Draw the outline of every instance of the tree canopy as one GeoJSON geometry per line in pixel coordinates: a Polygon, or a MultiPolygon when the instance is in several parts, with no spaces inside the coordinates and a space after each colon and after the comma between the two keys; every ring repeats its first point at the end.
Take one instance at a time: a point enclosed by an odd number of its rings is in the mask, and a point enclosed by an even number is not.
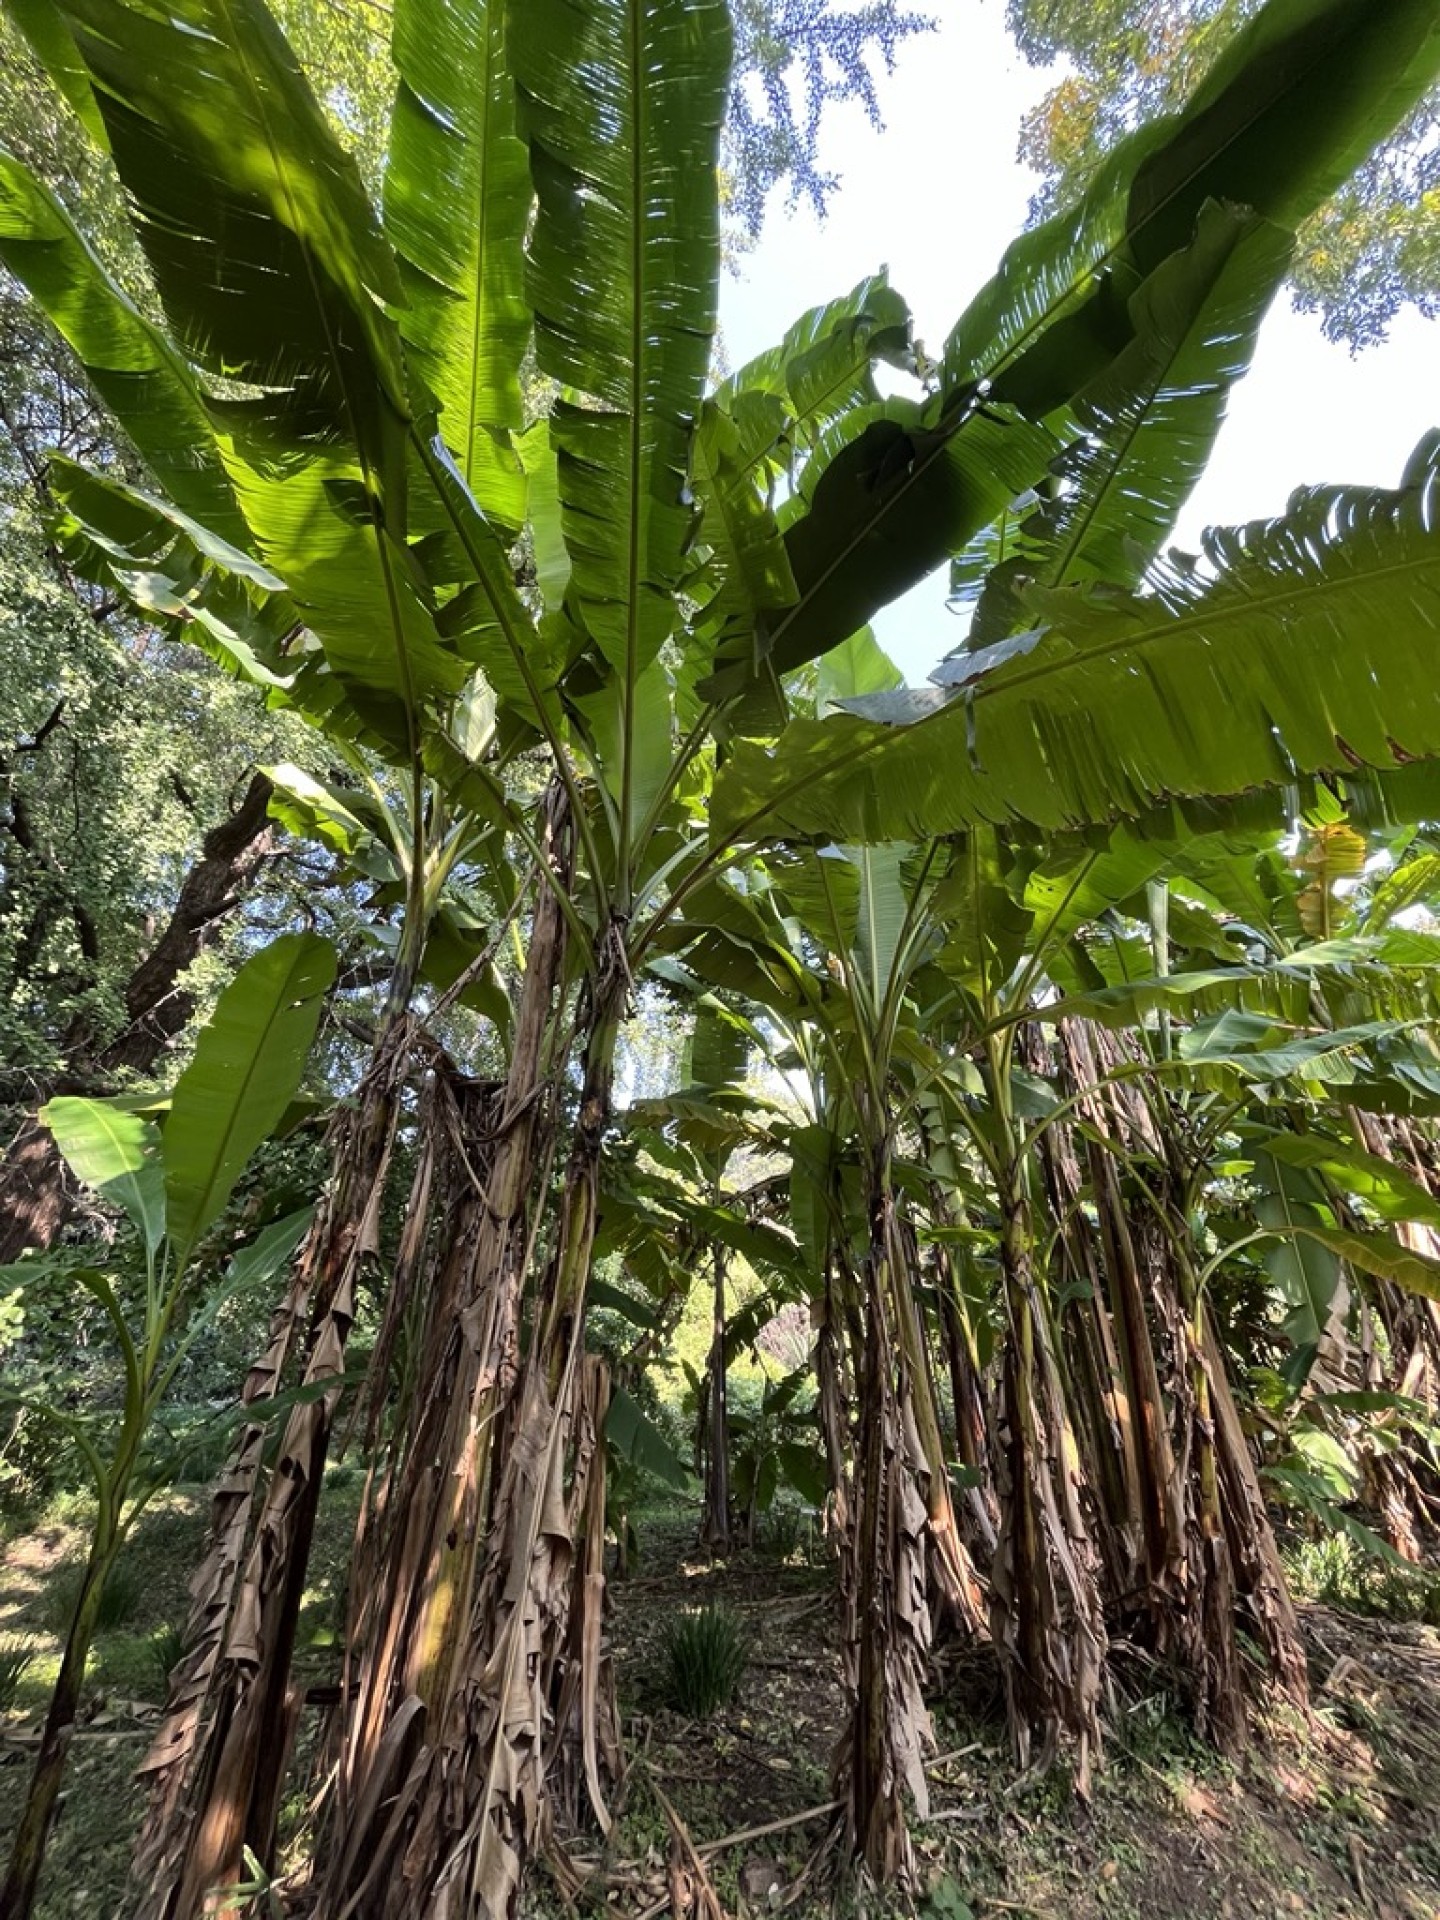
{"type": "MultiPolygon", "coordinates": [[[[1019,156],[1043,176],[1033,207],[1037,217],[1077,199],[1117,141],[1141,121],[1178,103],[1196,86],[1245,22],[1257,12],[1259,0],[1025,0],[1007,0],[1007,20],[1022,52],[1036,66],[1063,63],[1066,70],[1023,124],[1019,156]]],[[[1320,315],[1326,336],[1358,348],[1380,342],[1401,309],[1412,305],[1430,319],[1440,313],[1440,92],[1433,91],[1414,106],[1394,133],[1362,161],[1336,194],[1302,224],[1290,277],[1297,306],[1320,315]]]]}

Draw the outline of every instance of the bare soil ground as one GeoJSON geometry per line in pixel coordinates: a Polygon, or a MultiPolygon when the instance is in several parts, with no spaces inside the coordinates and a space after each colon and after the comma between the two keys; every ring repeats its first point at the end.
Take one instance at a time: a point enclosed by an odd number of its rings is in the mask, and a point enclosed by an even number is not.
{"type": "MultiPolygon", "coordinates": [[[[1352,1920],[1436,1920],[1440,1915],[1440,1631],[1309,1606],[1302,1612],[1316,1699],[1311,1716],[1269,1714],[1242,1766],[1229,1766],[1190,1735],[1153,1674],[1137,1673],[1133,1697],[1114,1702],[1114,1733],[1088,1809],[1075,1799],[1063,1774],[1022,1781],[1009,1752],[993,1663],[984,1648],[948,1658],[934,1710],[938,1752],[931,1766],[932,1816],[915,1827],[921,1907],[945,1920],[1014,1913],[1042,1920],[1263,1920],[1289,1914],[1352,1920]]],[[[902,1902],[835,1879],[826,1845],[830,1758],[842,1723],[837,1609],[831,1571],[746,1554],[713,1566],[679,1533],[651,1538],[648,1567],[637,1579],[614,1583],[611,1634],[633,1768],[615,1833],[604,1855],[592,1854],[610,1911],[640,1912],[664,1895],[673,1840],[667,1800],[701,1854],[726,1913],[901,1912],[902,1902]],[[664,1630],[675,1612],[714,1598],[741,1617],[753,1652],[736,1702],[703,1724],[684,1719],[665,1704],[664,1630]]]]}
{"type": "MultiPolygon", "coordinates": [[[[1312,1607],[1303,1612],[1316,1699],[1310,1718],[1270,1716],[1242,1766],[1230,1767],[1189,1737],[1155,1675],[1137,1672],[1132,1694],[1115,1702],[1115,1728],[1089,1809],[1075,1801],[1062,1774],[1021,1781],[1007,1750],[992,1663],[983,1649],[947,1657],[937,1700],[931,1819],[916,1826],[920,1911],[947,1920],[1021,1914],[1035,1920],[1261,1920],[1292,1914],[1339,1920],[1440,1920],[1440,1631],[1312,1607]]],[[[631,1764],[610,1842],[576,1846],[590,1883],[571,1895],[580,1907],[633,1919],[669,1910],[672,1811],[706,1864],[703,1877],[682,1852],[683,1892],[709,1879],[726,1914],[900,1914],[906,1903],[836,1878],[828,1835],[829,1763],[842,1718],[833,1573],[827,1565],[764,1551],[713,1564],[693,1548],[693,1524],[671,1516],[645,1529],[645,1559],[631,1578],[613,1583],[610,1636],[631,1764]],[[665,1630],[678,1611],[715,1598],[742,1620],[750,1661],[736,1700],[704,1723],[685,1719],[666,1703],[665,1630]]],[[[205,1523],[203,1497],[177,1493],[143,1522],[133,1550],[138,1603],[131,1619],[102,1638],[47,1873],[41,1920],[120,1920],[130,1909],[125,1870],[140,1801],[131,1776],[159,1708],[152,1639],[183,1617],[185,1579],[205,1523]]],[[[56,1520],[10,1543],[0,1578],[0,1648],[25,1635],[38,1653],[0,1724],[0,1845],[17,1811],[57,1649],[45,1596],[80,1543],[76,1525],[56,1520]]],[[[321,1577],[310,1600],[307,1663],[323,1678],[336,1600],[321,1577]]],[[[525,1903],[533,1920],[548,1920],[564,1908],[556,1875],[540,1870],[525,1903]]],[[[335,1566],[342,1564],[344,1497],[326,1534],[335,1566]]]]}

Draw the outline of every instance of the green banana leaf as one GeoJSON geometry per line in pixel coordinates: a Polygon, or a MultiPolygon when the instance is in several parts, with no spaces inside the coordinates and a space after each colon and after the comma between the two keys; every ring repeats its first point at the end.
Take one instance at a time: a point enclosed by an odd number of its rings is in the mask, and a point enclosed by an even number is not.
{"type": "Polygon", "coordinates": [[[40,1121],[50,1130],[64,1159],[79,1180],[125,1211],[141,1232],[148,1252],[153,1256],[166,1232],[166,1201],[157,1127],[139,1114],[119,1110],[106,1101],[75,1096],[57,1096],[40,1109],[40,1121]]]}
{"type": "Polygon", "coordinates": [[[507,55],[506,0],[396,0],[391,48],[399,80],[390,126],[384,200],[384,227],[394,247],[405,297],[399,323],[415,367],[438,399],[440,426],[466,484],[485,515],[513,536],[525,519],[525,481],[513,441],[525,423],[520,373],[532,326],[524,285],[523,244],[532,201],[526,150],[516,131],[514,86],[507,55]]]}
{"type": "Polygon", "coordinates": [[[335,953],[329,942],[310,934],[284,934],[246,962],[224,993],[198,1038],[194,1056],[174,1088],[163,1144],[168,1236],[181,1265],[206,1229],[218,1218],[249,1158],[277,1125],[301,1081],[323,1002],[335,978],[335,953]]]}
{"type": "Polygon", "coordinates": [[[824,721],[793,721],[772,749],[742,741],[717,776],[711,819],[716,842],[819,833],[844,842],[913,838],[962,828],[977,820],[1027,819],[1047,828],[1101,822],[1174,794],[1235,794],[1317,772],[1396,763],[1440,751],[1440,685],[1432,666],[1440,620],[1440,433],[1423,440],[1398,491],[1302,489],[1282,520],[1207,535],[1209,573],[1171,568],[1143,595],[1074,589],[1033,593],[1031,611],[1049,624],[940,669],[948,687],[873,696],[824,721]]]}

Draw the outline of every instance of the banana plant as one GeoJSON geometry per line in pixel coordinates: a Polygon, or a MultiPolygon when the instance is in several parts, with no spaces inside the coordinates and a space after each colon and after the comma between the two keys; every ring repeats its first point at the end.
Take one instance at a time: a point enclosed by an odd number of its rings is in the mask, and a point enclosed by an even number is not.
{"type": "MultiPolygon", "coordinates": [[[[909,361],[907,321],[883,286],[811,318],[773,355],[706,398],[718,259],[715,166],[730,30],[719,0],[548,0],[524,8],[402,0],[393,29],[398,83],[383,211],[376,212],[260,0],[188,0],[162,17],[128,0],[57,0],[29,11],[40,57],[110,148],[153,274],[163,329],[122,299],[73,230],[8,162],[0,250],[90,367],[177,511],[223,534],[294,611],[264,666],[269,693],[387,760],[416,788],[428,776],[453,809],[495,806],[496,778],[457,747],[450,713],[478,667],[496,696],[500,751],[533,750],[545,767],[545,805],[508,810],[557,920],[556,940],[530,941],[531,1041],[512,1055],[503,1194],[465,1284],[464,1303],[495,1302],[497,1353],[527,1311],[533,1333],[518,1371],[475,1351],[453,1401],[502,1444],[481,1470],[486,1559],[452,1587],[447,1530],[422,1549],[419,1581],[453,1618],[395,1596],[403,1657],[360,1693],[328,1839],[326,1898],[360,1912],[432,1912],[441,1875],[495,1912],[512,1905],[542,1806],[546,1740],[510,1709],[530,1671],[604,1825],[596,1736],[594,1569],[572,1549],[600,1485],[591,1434],[604,1384],[583,1351],[584,1313],[618,1032],[632,985],[678,912],[741,852],[806,825],[806,799],[853,806],[838,839],[915,841],[996,810],[1083,819],[1168,793],[1228,790],[1355,758],[1384,764],[1440,746],[1432,702],[1338,642],[1322,596],[1293,624],[1306,675],[1277,694],[1276,592],[1254,618],[1185,625],[1184,589],[1119,610],[1083,583],[1041,588],[1048,638],[1010,637],[962,663],[924,721],[893,728],[893,707],[786,726],[786,677],[850,640],[873,610],[974,542],[1081,432],[1118,410],[1105,376],[1176,398],[1192,376],[1152,377],[1175,309],[1222,300],[1226,325],[1187,330],[1222,390],[1284,262],[1268,231],[1222,232],[1208,205],[1236,202],[1287,234],[1416,99],[1440,64],[1440,34],[1421,0],[1271,0],[1182,113],[1143,129],[1118,150],[1080,208],[1024,237],[955,328],[933,373],[909,361]],[[544,1268],[531,1272],[544,1185],[534,1116],[562,1034],[573,1037],[581,1094],[544,1268]],[[1191,697],[1235,694],[1225,730],[1164,724],[1158,696],[1191,697]],[[1057,750],[1056,718],[1086,706],[1115,734],[1102,757],[1057,750]],[[560,388],[548,420],[524,428],[519,372],[530,341],[540,373],[560,388]],[[924,375],[918,397],[882,401],[869,371],[882,354],[924,375]],[[1326,697],[1368,717],[1353,739],[1317,724],[1326,697]],[[1238,314],[1241,343],[1216,373],[1211,350],[1238,314]],[[535,1460],[564,1499],[542,1504],[527,1477],[535,1460]],[[418,1759],[406,1747],[417,1697],[427,1717],[418,1759]],[[588,1626],[567,1654],[576,1603],[588,1626]]],[[[154,1857],[159,1910],[187,1916],[271,1842],[261,1758],[277,1748],[291,1609],[308,1553],[309,1524],[282,1499],[261,1513],[267,1566],[259,1666],[232,1669],[184,1758],[195,1800],[171,1792],[154,1857]]],[[[1333,541],[1366,594],[1388,570],[1403,519],[1414,602],[1428,607],[1434,517],[1348,512],[1333,541]]],[[[343,1353],[349,1298],[341,1258],[326,1262],[317,1351],[343,1353]]],[[[313,1500],[325,1424],[317,1416],[294,1463],[313,1500]]],[[[1187,472],[1202,462],[1210,426],[1187,442],[1187,472]]]]}
{"type": "MultiPolygon", "coordinates": [[[[236,1288],[263,1282],[287,1261],[309,1224],[309,1210],[278,1221],[230,1256],[224,1278],[215,1279],[208,1240],[251,1156],[275,1129],[299,1086],[335,968],[329,943],[311,935],[288,934],[250,958],[221,996],[167,1102],[135,1104],[66,1096],[51,1101],[41,1115],[77,1179],[130,1220],[143,1256],[143,1285],[133,1291],[119,1274],[94,1267],[62,1269],[66,1280],[83,1288],[99,1306],[112,1336],[124,1383],[117,1412],[93,1420],[44,1403],[37,1409],[81,1455],[93,1483],[97,1507],[89,1551],[0,1900],[6,1912],[24,1916],[33,1910],[48,1832],[59,1793],[104,1586],[132,1527],[166,1477],[153,1445],[155,1427],[180,1368],[236,1288]],[[163,1128],[144,1109],[164,1104],[163,1128]]],[[[23,1289],[45,1282],[49,1264],[42,1257],[7,1270],[23,1289]]]]}
{"type": "MultiPolygon", "coordinates": [[[[1391,1041],[1404,1022],[1382,1021],[1307,1036],[1328,977],[1354,1002],[1368,973],[1363,942],[1294,948],[1273,966],[1214,964],[1257,930],[1224,923],[1196,901],[1195,872],[1284,873],[1274,834],[1247,854],[1233,836],[1156,848],[1112,894],[1101,925],[1080,926],[1106,898],[1075,877],[1074,855],[1059,848],[1023,884],[1027,903],[1063,884],[1080,910],[1069,915],[1070,952],[1052,945],[1044,966],[1051,981],[1072,979],[1099,958],[1131,979],[1033,1007],[1030,1046],[1045,1066],[1044,1101],[1026,1135],[1043,1177],[1038,1198],[1068,1308],[1053,1315],[1066,1358],[1086,1471],[1102,1521],[1107,1584],[1128,1609],[1142,1595],[1155,1632],[1188,1677],[1198,1722],[1222,1745],[1236,1745],[1246,1725],[1233,1596],[1261,1629],[1275,1677],[1293,1691],[1304,1691],[1304,1658],[1261,1493],[1239,1428],[1232,1371],[1216,1333],[1211,1278],[1240,1251],[1266,1241],[1272,1277],[1291,1300],[1297,1364],[1307,1367],[1332,1306],[1345,1247],[1373,1285],[1430,1291],[1431,1278],[1376,1235],[1344,1237],[1355,1226],[1306,1165],[1325,1161],[1321,1145],[1282,1128],[1283,1104],[1359,1076],[1361,1048],[1391,1041]],[[1146,880],[1158,855],[1174,876],[1162,973],[1147,978],[1146,880]],[[1226,1203],[1212,1192],[1217,1155],[1261,1185],[1246,1229],[1222,1226],[1226,1203]],[[1246,1031],[1257,1037],[1249,1079],[1240,1065],[1246,1031]],[[1119,1030],[1106,1033],[1083,1016],[1090,1007],[1119,1030]],[[1211,1020],[1199,1010],[1215,994],[1226,1008],[1211,1020]],[[1242,991],[1268,1012],[1235,1012],[1242,991]],[[1207,1234],[1222,1232],[1219,1254],[1203,1250],[1207,1234]],[[1055,1041],[1038,1041],[1041,1020],[1055,1041]]],[[[1408,1202],[1370,1170],[1386,1207],[1426,1203],[1411,1181],[1408,1202]]],[[[1288,868],[1291,923],[1300,931],[1295,903],[1308,873],[1288,868]]]]}
{"type": "MultiPolygon", "coordinates": [[[[746,996],[758,1025],[806,1072],[811,1124],[792,1133],[792,1208],[813,1222],[808,1235],[822,1317],[847,1345],[859,1429],[833,1449],[847,1612],[846,1676],[852,1722],[837,1761],[837,1788],[847,1807],[850,1844],[880,1878],[909,1872],[902,1789],[924,1806],[923,1756],[930,1725],[922,1694],[929,1637],[929,1604],[915,1599],[932,1593],[941,1611],[978,1631],[983,1617],[979,1580],[958,1529],[917,1290],[917,1249],[895,1181],[896,1143],[911,1086],[906,1071],[923,1052],[913,994],[915,978],[940,942],[948,844],[774,851],[734,889],[715,887],[695,899],[675,938],[687,944],[680,965],[703,981],[746,996]],[[841,1163],[853,1168],[855,1232],[833,1185],[841,1163]]],[[[894,670],[867,636],[821,665],[822,698],[856,677],[894,679],[894,670]]],[[[828,1420],[848,1429],[848,1414],[830,1405],[828,1420]]]]}

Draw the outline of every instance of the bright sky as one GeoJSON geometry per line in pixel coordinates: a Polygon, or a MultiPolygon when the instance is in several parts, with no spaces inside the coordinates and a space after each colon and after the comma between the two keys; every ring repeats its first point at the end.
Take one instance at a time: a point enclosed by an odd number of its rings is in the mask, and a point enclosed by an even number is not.
{"type": "MultiPolygon", "coordinates": [[[[722,292],[722,325],[732,367],[774,342],[802,311],[844,292],[883,263],[914,312],[917,334],[933,352],[1022,225],[1035,178],[1014,160],[1020,117],[1048,87],[1050,77],[1027,66],[1004,31],[1003,0],[947,0],[939,30],[902,47],[895,73],[880,84],[886,131],[875,134],[860,108],[830,111],[821,163],[843,177],[823,226],[808,209],[774,206],[758,247],[722,292]]],[[[1250,374],[1237,391],[1211,463],[1177,528],[1178,542],[1193,546],[1200,527],[1279,513],[1293,488],[1306,481],[1394,484],[1421,433],[1440,422],[1440,325],[1406,312],[1385,344],[1356,357],[1324,340],[1316,318],[1295,314],[1283,294],[1267,319],[1250,374]]],[[[909,594],[875,622],[878,637],[912,682],[921,681],[962,631],[944,607],[944,577],[909,594]]]]}

